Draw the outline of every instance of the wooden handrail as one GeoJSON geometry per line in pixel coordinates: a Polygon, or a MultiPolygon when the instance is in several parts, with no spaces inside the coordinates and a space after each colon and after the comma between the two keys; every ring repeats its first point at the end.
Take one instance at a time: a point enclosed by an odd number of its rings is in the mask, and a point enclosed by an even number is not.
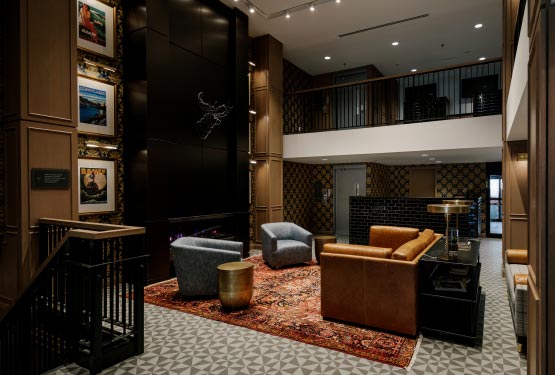
{"type": "MultiPolygon", "coordinates": [[[[140,227],[119,225],[98,223],[86,222],[70,220],[50,218],[39,218],[38,220],[39,224],[43,224],[60,225],[74,228],[75,229],[82,229],[92,231],[102,232],[109,231],[136,231],[130,235],[138,234],[145,234],[145,227],[140,227]],[[135,232],[138,230],[140,232],[135,232]]],[[[108,237],[100,237],[103,239],[108,237]]],[[[90,239],[90,236],[85,238],[90,239]]]]}
{"type": "Polygon", "coordinates": [[[285,93],[285,95],[295,95],[319,91],[336,88],[351,86],[367,83],[400,78],[417,75],[437,72],[454,69],[467,67],[477,65],[502,61],[501,56],[496,58],[487,59],[482,61],[469,63],[452,65],[434,69],[430,69],[419,71],[415,73],[405,73],[394,75],[382,77],[368,79],[350,83],[338,84],[327,86],[315,88],[296,91],[288,93],[285,93]]]}

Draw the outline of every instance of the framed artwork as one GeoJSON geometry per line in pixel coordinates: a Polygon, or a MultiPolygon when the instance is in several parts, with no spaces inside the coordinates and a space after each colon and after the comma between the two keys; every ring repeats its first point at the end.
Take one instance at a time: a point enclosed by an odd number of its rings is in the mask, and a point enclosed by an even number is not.
{"type": "Polygon", "coordinates": [[[115,42],[114,35],[115,13],[114,8],[109,6],[104,3],[97,0],[77,0],[77,46],[82,49],[112,58],[114,57],[114,46],[115,42]]]}
{"type": "Polygon", "coordinates": [[[80,215],[115,212],[116,206],[116,180],[115,176],[116,170],[116,161],[90,158],[78,158],[78,165],[79,187],[79,205],[78,210],[80,215]]]}
{"type": "Polygon", "coordinates": [[[115,85],[99,81],[94,79],[78,76],[78,101],[79,105],[78,116],[78,131],[81,133],[109,136],[114,136],[115,132],[115,97],[116,89],[115,85]]]}

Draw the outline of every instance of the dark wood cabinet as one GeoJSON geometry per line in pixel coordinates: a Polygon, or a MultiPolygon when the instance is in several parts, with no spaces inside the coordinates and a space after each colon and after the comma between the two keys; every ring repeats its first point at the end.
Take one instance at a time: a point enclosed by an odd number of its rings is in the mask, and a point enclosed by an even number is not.
{"type": "Polygon", "coordinates": [[[419,302],[420,330],[426,335],[444,336],[451,339],[463,341],[468,344],[473,345],[479,340],[478,330],[480,306],[482,299],[480,280],[481,263],[479,261],[479,253],[480,241],[471,239],[469,251],[459,250],[457,260],[451,261],[444,261],[437,258],[444,252],[445,239],[440,239],[419,261],[419,302]]]}

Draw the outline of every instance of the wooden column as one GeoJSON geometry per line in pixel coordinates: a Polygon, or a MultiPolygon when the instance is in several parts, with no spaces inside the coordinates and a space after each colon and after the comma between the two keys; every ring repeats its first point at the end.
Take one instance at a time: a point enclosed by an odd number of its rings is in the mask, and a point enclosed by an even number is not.
{"type": "Polygon", "coordinates": [[[269,35],[265,35],[254,39],[255,60],[256,66],[254,74],[255,118],[255,132],[254,157],[257,162],[255,169],[255,242],[261,242],[260,225],[269,222],[278,222],[283,220],[283,128],[282,122],[283,70],[283,46],[279,41],[269,35]]]}
{"type": "Polygon", "coordinates": [[[6,62],[5,81],[6,85],[4,126],[5,144],[6,219],[4,240],[0,246],[0,309],[8,307],[24,288],[38,267],[38,233],[37,218],[50,217],[64,219],[77,219],[77,129],[76,54],[76,2],[53,0],[29,1],[7,1],[3,8],[3,23],[7,31],[5,46],[6,62]],[[30,177],[32,168],[66,169],[70,171],[71,185],[69,189],[32,189],[30,177]]]}

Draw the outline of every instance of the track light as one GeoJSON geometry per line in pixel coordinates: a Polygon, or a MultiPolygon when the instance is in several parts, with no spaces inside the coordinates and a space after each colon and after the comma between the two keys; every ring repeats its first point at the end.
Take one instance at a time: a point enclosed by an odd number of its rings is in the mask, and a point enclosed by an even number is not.
{"type": "Polygon", "coordinates": [[[336,0],[336,3],[340,3],[342,1],[340,0],[336,0]]]}
{"type": "Polygon", "coordinates": [[[251,14],[255,13],[255,9],[253,5],[251,4],[249,4],[249,11],[251,14]]]}
{"type": "Polygon", "coordinates": [[[289,10],[287,10],[285,14],[286,19],[287,18],[290,18],[291,16],[289,10]]]}
{"type": "Polygon", "coordinates": [[[309,8],[310,10],[311,11],[315,11],[315,8],[314,3],[311,3],[309,8]]]}

